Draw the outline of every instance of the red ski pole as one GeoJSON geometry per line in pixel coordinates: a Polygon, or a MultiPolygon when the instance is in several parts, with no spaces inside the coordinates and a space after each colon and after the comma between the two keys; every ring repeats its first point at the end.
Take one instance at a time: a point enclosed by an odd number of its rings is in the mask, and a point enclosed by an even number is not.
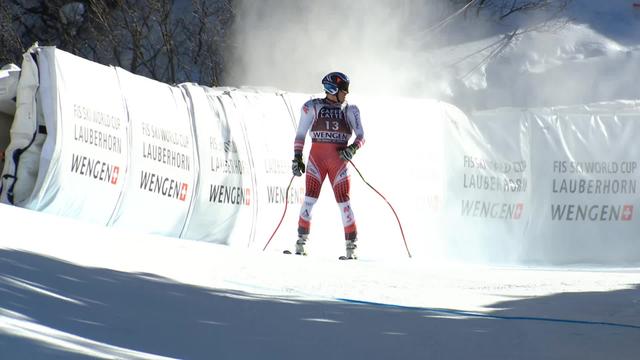
{"type": "Polygon", "coordinates": [[[389,206],[395,216],[399,226],[406,250],[410,259],[412,256],[408,247],[404,233],[403,229],[398,216],[392,205],[390,203],[382,194],[371,185],[367,182],[359,170],[351,160],[349,160],[349,162],[360,176],[366,185],[367,185],[375,192],[381,197],[382,197],[389,206]]]}
{"type": "Polygon", "coordinates": [[[295,177],[296,176],[292,176],[290,181],[287,187],[285,197],[285,205],[283,213],[281,218],[277,226],[265,245],[263,249],[264,252],[276,233],[280,226],[281,225],[286,213],[288,204],[288,194],[292,183],[295,177]]]}

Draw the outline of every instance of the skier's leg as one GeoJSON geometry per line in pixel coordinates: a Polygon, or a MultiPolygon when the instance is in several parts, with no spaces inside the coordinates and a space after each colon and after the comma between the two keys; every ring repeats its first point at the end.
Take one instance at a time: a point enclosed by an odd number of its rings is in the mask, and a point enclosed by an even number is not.
{"type": "Polygon", "coordinates": [[[299,236],[307,236],[310,232],[312,214],[312,210],[320,194],[323,180],[327,173],[318,166],[312,157],[310,157],[307,168],[305,180],[305,198],[302,206],[300,212],[298,226],[298,232],[299,236]]]}
{"type": "Polygon", "coordinates": [[[356,259],[356,249],[357,231],[355,219],[350,203],[350,177],[347,170],[346,163],[342,162],[335,173],[330,173],[330,178],[332,182],[333,191],[341,213],[345,236],[345,242],[346,256],[340,258],[349,259],[356,259]]]}
{"type": "Polygon", "coordinates": [[[356,243],[357,239],[357,231],[356,227],[355,218],[352,210],[350,205],[350,201],[347,201],[339,203],[338,204],[341,210],[343,226],[344,226],[345,237],[346,259],[356,259],[356,253],[355,251],[357,247],[356,243]]]}
{"type": "Polygon", "coordinates": [[[300,212],[298,226],[298,235],[308,235],[310,232],[311,220],[312,216],[311,215],[313,207],[317,201],[317,197],[305,196],[300,212]]]}
{"type": "Polygon", "coordinates": [[[345,240],[355,240],[357,236],[357,232],[355,218],[350,203],[350,177],[347,170],[346,163],[342,162],[336,169],[336,171],[330,171],[329,175],[334,193],[335,198],[338,204],[341,213],[345,236],[345,240]]]}

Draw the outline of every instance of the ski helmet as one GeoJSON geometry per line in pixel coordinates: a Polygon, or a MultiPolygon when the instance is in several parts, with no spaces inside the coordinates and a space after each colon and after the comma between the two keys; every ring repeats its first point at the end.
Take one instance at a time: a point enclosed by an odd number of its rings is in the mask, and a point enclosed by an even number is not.
{"type": "Polygon", "coordinates": [[[325,92],[332,95],[336,95],[340,89],[348,93],[349,89],[350,80],[349,80],[348,76],[343,73],[339,72],[331,72],[322,79],[322,83],[324,87],[325,92]]]}

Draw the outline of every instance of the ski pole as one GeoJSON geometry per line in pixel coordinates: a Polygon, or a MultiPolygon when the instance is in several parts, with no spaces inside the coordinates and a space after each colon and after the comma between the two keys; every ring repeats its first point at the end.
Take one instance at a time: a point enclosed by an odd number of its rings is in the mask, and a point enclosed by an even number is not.
{"type": "Polygon", "coordinates": [[[367,185],[375,192],[381,197],[382,197],[389,206],[395,216],[399,226],[406,250],[408,254],[409,258],[413,257],[412,256],[408,247],[402,226],[400,222],[400,220],[396,212],[393,207],[390,203],[382,194],[366,181],[362,174],[359,170],[351,160],[349,160],[349,162],[360,176],[366,185],[367,185]]]}
{"type": "Polygon", "coordinates": [[[292,176],[287,187],[285,197],[285,205],[283,213],[281,218],[277,226],[265,245],[263,249],[264,252],[276,233],[280,226],[281,225],[286,213],[288,204],[288,194],[293,181],[295,177],[296,176],[292,176]]]}

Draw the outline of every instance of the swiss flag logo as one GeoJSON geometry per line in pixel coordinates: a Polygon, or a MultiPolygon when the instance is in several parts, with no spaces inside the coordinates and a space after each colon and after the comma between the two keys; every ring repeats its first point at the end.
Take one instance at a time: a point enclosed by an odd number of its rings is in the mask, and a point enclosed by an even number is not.
{"type": "Polygon", "coordinates": [[[513,215],[513,219],[520,219],[522,215],[523,209],[523,205],[522,203],[518,203],[517,205],[516,203],[516,207],[513,215]]]}
{"type": "Polygon", "coordinates": [[[250,189],[248,188],[246,189],[245,190],[245,205],[250,205],[250,189]]]}
{"type": "Polygon", "coordinates": [[[188,188],[188,184],[184,183],[183,183],[181,187],[180,195],[179,196],[179,200],[184,201],[186,200],[188,188]]]}
{"type": "Polygon", "coordinates": [[[119,174],[119,168],[118,166],[114,166],[113,169],[113,173],[111,179],[111,183],[115,185],[115,183],[116,185],[118,180],[119,174]]]}
{"type": "Polygon", "coordinates": [[[633,212],[633,205],[624,205],[623,208],[622,217],[622,221],[628,221],[632,220],[633,212]]]}

